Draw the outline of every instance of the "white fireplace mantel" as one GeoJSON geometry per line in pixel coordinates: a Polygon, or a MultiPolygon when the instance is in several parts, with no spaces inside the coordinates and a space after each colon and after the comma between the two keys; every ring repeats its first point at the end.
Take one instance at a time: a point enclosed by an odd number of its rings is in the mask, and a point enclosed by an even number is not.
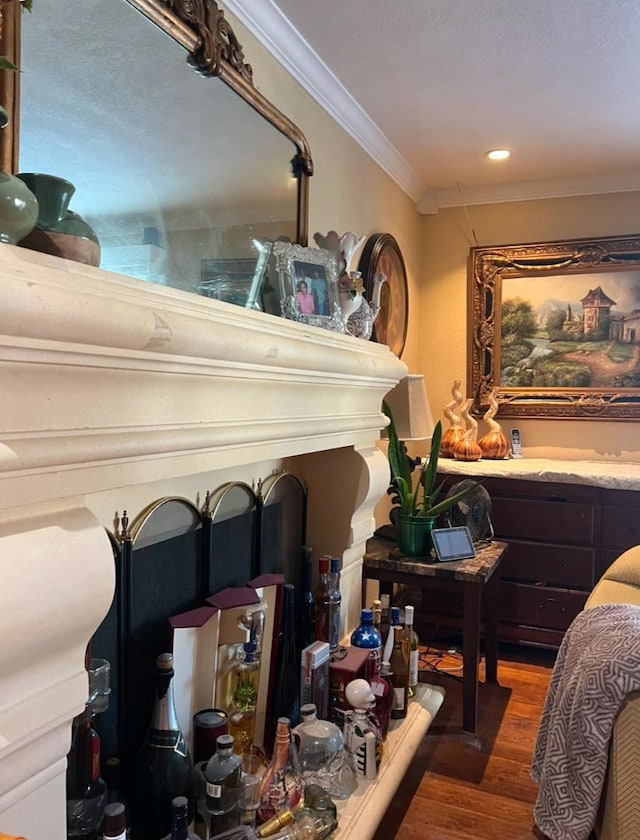
{"type": "Polygon", "coordinates": [[[239,476],[304,455],[303,471],[316,501],[310,508],[311,539],[342,539],[344,627],[353,624],[359,601],[361,560],[365,542],[374,529],[373,509],[388,483],[388,465],[376,445],[384,419],[380,410],[382,398],[406,373],[406,367],[385,347],[11,246],[0,244],[0,279],[3,303],[0,309],[0,622],[0,831],[24,835],[33,840],[64,836],[64,772],[72,717],[82,709],[86,696],[83,648],[109,607],[113,591],[113,559],[103,526],[112,526],[109,511],[138,491],[153,500],[173,482],[210,490],[235,470],[239,476]]]}

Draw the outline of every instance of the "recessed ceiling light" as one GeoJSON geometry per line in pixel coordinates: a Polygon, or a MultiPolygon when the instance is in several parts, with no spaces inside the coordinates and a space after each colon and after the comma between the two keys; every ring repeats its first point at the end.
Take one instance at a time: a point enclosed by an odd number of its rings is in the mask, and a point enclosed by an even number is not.
{"type": "Polygon", "coordinates": [[[506,149],[492,149],[494,150],[487,151],[484,156],[491,160],[498,161],[508,159],[511,155],[510,150],[506,149]]]}

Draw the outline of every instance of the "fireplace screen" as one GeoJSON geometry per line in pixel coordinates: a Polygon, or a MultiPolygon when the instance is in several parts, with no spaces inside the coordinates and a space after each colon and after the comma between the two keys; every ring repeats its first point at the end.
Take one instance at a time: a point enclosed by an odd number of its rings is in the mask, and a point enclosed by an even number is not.
{"type": "Polygon", "coordinates": [[[258,483],[257,490],[242,482],[229,483],[208,494],[200,511],[190,500],[170,496],[153,502],[129,522],[126,513],[122,515],[120,533],[112,539],[116,569],[116,590],[111,608],[92,640],[92,655],[111,662],[111,697],[108,709],[95,718],[105,760],[114,755],[120,759],[125,789],[151,714],[153,668],[157,654],[171,648],[170,617],[202,606],[208,597],[227,588],[242,586],[263,574],[282,573],[286,581],[299,586],[301,549],[306,539],[306,488],[295,476],[285,472],[258,483]]]}

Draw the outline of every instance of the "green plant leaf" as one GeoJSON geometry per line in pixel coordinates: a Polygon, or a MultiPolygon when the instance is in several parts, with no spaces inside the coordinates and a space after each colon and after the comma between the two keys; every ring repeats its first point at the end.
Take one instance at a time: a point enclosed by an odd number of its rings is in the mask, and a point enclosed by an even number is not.
{"type": "Polygon", "coordinates": [[[406,482],[410,490],[412,485],[411,474],[411,467],[406,450],[398,438],[391,410],[387,403],[383,401],[383,411],[390,421],[387,430],[389,442],[388,451],[388,456],[391,472],[391,478],[393,482],[397,482],[397,477],[402,477],[406,482]]]}
{"type": "Polygon", "coordinates": [[[423,471],[421,478],[424,491],[424,498],[426,502],[432,495],[436,480],[442,433],[442,425],[439,420],[435,427],[432,435],[429,459],[426,467],[423,471]]]}
{"type": "Polygon", "coordinates": [[[18,71],[18,67],[10,61],[4,56],[0,56],[0,70],[3,69],[13,71],[18,71]]]}

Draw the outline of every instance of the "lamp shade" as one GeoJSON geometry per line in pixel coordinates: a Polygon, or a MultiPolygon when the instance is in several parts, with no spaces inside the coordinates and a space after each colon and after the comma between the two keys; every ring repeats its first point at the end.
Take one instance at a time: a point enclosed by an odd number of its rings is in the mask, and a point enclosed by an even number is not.
{"type": "Polygon", "coordinates": [[[423,375],[415,375],[409,374],[398,383],[385,397],[385,401],[389,406],[393,415],[397,435],[399,440],[420,440],[432,438],[434,423],[428,399],[423,375]]]}

